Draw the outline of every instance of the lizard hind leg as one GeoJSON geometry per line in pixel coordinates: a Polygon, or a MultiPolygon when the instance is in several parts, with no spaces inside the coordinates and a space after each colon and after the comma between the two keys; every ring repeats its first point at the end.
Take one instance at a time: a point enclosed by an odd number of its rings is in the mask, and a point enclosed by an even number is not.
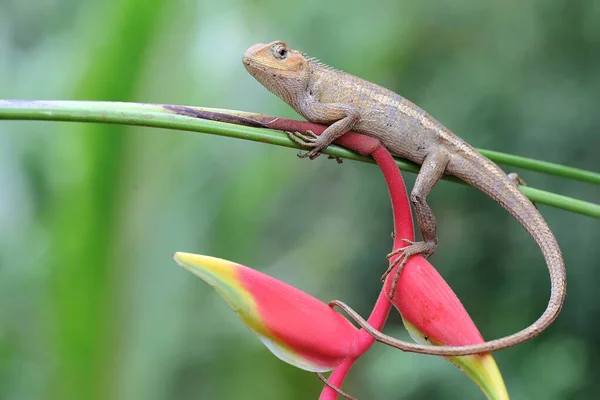
{"type": "Polygon", "coordinates": [[[438,150],[430,153],[426,156],[417,177],[415,184],[411,193],[411,202],[415,210],[423,241],[415,242],[404,239],[402,240],[410,245],[394,251],[388,255],[388,259],[400,253],[402,255],[394,260],[382,278],[384,280],[398,263],[399,267],[394,275],[392,286],[389,295],[389,299],[393,298],[399,277],[402,269],[410,256],[418,254],[428,257],[434,252],[437,247],[436,222],[433,212],[425,199],[443,175],[449,162],[449,155],[444,151],[438,150]]]}

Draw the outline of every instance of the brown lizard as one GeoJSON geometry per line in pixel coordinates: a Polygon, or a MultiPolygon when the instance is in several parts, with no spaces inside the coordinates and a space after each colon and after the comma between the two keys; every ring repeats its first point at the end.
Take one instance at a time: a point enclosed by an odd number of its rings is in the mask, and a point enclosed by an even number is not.
{"type": "MultiPolygon", "coordinates": [[[[493,351],[516,345],[538,335],[556,319],[562,307],[566,293],[566,273],[561,252],[556,239],[543,218],[531,201],[519,190],[517,185],[495,164],[416,105],[390,90],[346,73],[331,68],[290,48],[285,42],[277,41],[271,43],[253,45],[244,54],[243,63],[248,72],[266,88],[282,99],[310,122],[330,125],[320,136],[311,133],[288,133],[291,139],[312,149],[299,157],[316,158],[334,140],[351,130],[376,138],[393,154],[406,158],[421,165],[410,199],[414,207],[423,239],[389,255],[401,254],[389,270],[402,259],[398,273],[407,258],[415,254],[431,255],[437,246],[435,217],[426,200],[433,187],[444,174],[454,175],[490,196],[516,218],[532,237],[541,250],[550,272],[551,294],[547,308],[537,321],[528,327],[510,336],[476,345],[455,347],[421,346],[427,349],[418,352],[437,355],[465,355],[493,351]]],[[[382,334],[358,318],[357,322],[375,336],[377,340],[393,346],[400,341],[382,334]]]]}

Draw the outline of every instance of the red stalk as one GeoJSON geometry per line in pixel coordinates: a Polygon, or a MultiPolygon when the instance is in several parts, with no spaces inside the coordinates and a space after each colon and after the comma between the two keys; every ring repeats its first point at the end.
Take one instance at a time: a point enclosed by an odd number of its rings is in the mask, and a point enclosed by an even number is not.
{"type": "MultiPolygon", "coordinates": [[[[407,246],[401,239],[414,240],[414,231],[411,210],[403,178],[391,154],[377,139],[353,132],[348,132],[334,142],[339,145],[363,155],[371,155],[374,159],[382,172],[389,191],[392,207],[395,234],[393,250],[407,246]]],[[[373,337],[361,328],[356,339],[356,357],[346,360],[335,369],[328,378],[332,385],[341,388],[344,380],[355,361],[371,347],[375,341],[373,337]]],[[[322,133],[326,127],[318,124],[281,118],[277,118],[267,121],[268,116],[260,121],[270,128],[286,131],[302,131],[310,130],[318,135],[322,133]]],[[[378,330],[382,330],[392,306],[387,294],[388,284],[383,286],[368,320],[369,324],[378,330]]],[[[326,385],[320,395],[320,400],[337,400],[338,393],[326,385]]],[[[393,278],[396,271],[396,267],[388,276],[387,282],[393,278]]],[[[410,267],[410,258],[405,267],[410,267]]]]}
{"type": "MultiPolygon", "coordinates": [[[[414,240],[414,231],[411,210],[401,174],[392,156],[378,140],[355,132],[348,132],[338,139],[335,143],[363,155],[371,155],[381,169],[388,188],[392,205],[395,235],[393,249],[399,249],[408,246],[402,239],[414,240]]],[[[483,342],[483,339],[458,299],[439,275],[422,257],[416,256],[409,259],[398,282],[398,290],[412,280],[421,284],[440,281],[450,292],[443,291],[446,297],[442,300],[442,304],[454,303],[454,309],[461,309],[460,315],[444,316],[451,318],[445,320],[438,315],[434,315],[438,323],[427,327],[423,332],[433,331],[435,338],[442,339],[443,344],[459,345],[483,342]],[[429,274],[425,279],[423,270],[429,274]],[[424,261],[427,265],[422,271],[424,261]],[[448,330],[449,325],[453,328],[448,330]]],[[[329,382],[340,389],[347,374],[356,360],[369,349],[376,340],[361,328],[356,337],[352,351],[353,357],[340,364],[330,375],[329,382]]],[[[378,330],[382,330],[392,305],[388,296],[391,285],[397,271],[397,267],[388,275],[368,320],[369,324],[378,330]]],[[[327,128],[319,124],[260,115],[251,119],[262,126],[285,131],[302,131],[310,130],[319,135],[327,128]]],[[[413,307],[415,299],[396,296],[395,300],[404,317],[416,312],[409,320],[413,324],[424,316],[431,317],[431,310],[413,307]]],[[[339,393],[326,385],[321,393],[320,400],[336,400],[339,393]]],[[[397,255],[389,261],[392,262],[402,255],[397,255]]],[[[416,327],[422,330],[421,323],[417,323],[416,327]]],[[[425,304],[431,303],[425,298],[425,304]]],[[[416,287],[411,287],[412,292],[416,287]]]]}
{"type": "MultiPolygon", "coordinates": [[[[395,232],[393,250],[407,245],[401,239],[414,240],[414,231],[411,211],[404,182],[400,172],[391,154],[376,139],[349,132],[335,142],[340,145],[364,155],[372,155],[384,176],[391,198],[395,232]]],[[[357,341],[357,357],[344,362],[331,373],[329,380],[334,386],[341,387],[347,374],[358,357],[366,352],[376,340],[365,331],[361,329],[358,334],[357,341]]],[[[386,286],[384,284],[368,320],[369,324],[377,329],[382,331],[392,305],[387,294],[386,286]]],[[[333,400],[337,399],[338,394],[329,387],[325,385],[319,400],[333,400]]],[[[396,269],[388,276],[393,279],[396,269]]]]}

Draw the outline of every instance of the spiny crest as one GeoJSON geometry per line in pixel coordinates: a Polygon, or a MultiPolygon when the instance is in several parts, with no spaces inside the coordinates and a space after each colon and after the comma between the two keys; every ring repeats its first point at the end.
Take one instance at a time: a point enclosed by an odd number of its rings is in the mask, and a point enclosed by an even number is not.
{"type": "Polygon", "coordinates": [[[343,72],[330,66],[322,62],[318,59],[310,56],[305,53],[301,53],[309,63],[335,72],[343,72]]]}

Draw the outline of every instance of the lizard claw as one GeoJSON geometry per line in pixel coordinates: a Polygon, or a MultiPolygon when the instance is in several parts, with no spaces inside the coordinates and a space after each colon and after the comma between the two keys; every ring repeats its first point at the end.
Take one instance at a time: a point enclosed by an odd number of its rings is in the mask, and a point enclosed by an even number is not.
{"type": "MultiPolygon", "coordinates": [[[[404,252],[404,251],[406,247],[402,248],[400,248],[395,250],[388,254],[387,254],[386,258],[389,259],[396,255],[401,253],[404,252]]],[[[404,238],[400,240],[409,245],[413,245],[417,242],[412,241],[404,238]]]]}
{"type": "Polygon", "coordinates": [[[307,158],[313,160],[319,156],[324,148],[321,146],[323,145],[318,142],[319,136],[314,133],[308,129],[305,133],[297,132],[286,132],[289,138],[294,142],[304,147],[312,148],[311,150],[305,153],[298,152],[298,158],[307,158]]]}
{"type": "Polygon", "coordinates": [[[343,159],[339,157],[329,155],[328,158],[328,159],[332,159],[337,160],[335,161],[339,164],[342,164],[343,163],[343,159]]]}
{"type": "Polygon", "coordinates": [[[298,144],[305,147],[315,147],[315,143],[319,137],[313,131],[308,130],[304,133],[298,132],[294,132],[286,131],[287,136],[293,141],[298,144]]]}
{"type": "Polygon", "coordinates": [[[321,148],[316,147],[311,150],[305,153],[298,153],[298,157],[301,158],[307,158],[307,157],[311,160],[313,160],[319,156],[321,154],[322,150],[321,148]]]}
{"type": "Polygon", "coordinates": [[[313,160],[319,156],[320,156],[323,149],[319,148],[315,148],[313,149],[307,153],[308,156],[310,160],[313,160]]]}
{"type": "Polygon", "coordinates": [[[409,245],[406,247],[398,249],[387,255],[388,259],[399,254],[399,255],[390,265],[381,278],[383,282],[384,282],[395,267],[399,266],[395,272],[389,295],[389,300],[393,299],[400,274],[403,268],[410,257],[414,255],[421,254],[426,257],[429,257],[434,251],[436,246],[436,242],[416,242],[406,239],[401,240],[409,245]]]}

